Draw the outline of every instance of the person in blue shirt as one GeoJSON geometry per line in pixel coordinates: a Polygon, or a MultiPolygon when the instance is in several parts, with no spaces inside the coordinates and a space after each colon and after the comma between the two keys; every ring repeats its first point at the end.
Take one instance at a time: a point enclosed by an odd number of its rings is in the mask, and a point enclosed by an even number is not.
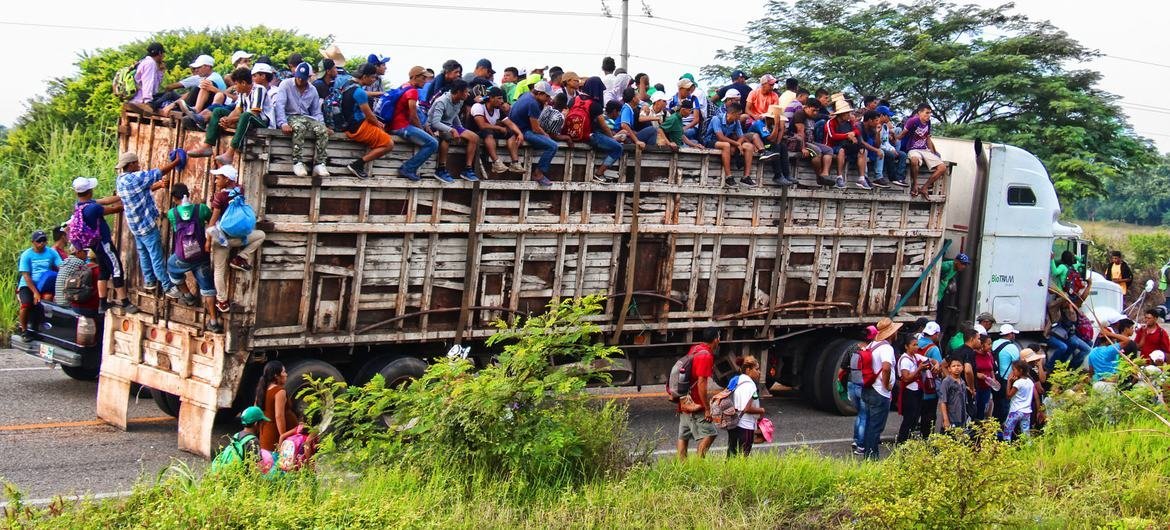
{"type": "Polygon", "coordinates": [[[790,177],[791,165],[787,158],[787,149],[782,140],[784,128],[783,124],[782,109],[779,105],[772,105],[765,116],[754,121],[748,130],[753,136],[753,144],[760,153],[760,162],[770,162],[774,182],[780,186],[788,186],[795,185],[796,181],[790,177]]]}
{"type": "Polygon", "coordinates": [[[557,142],[549,136],[547,132],[542,129],[539,120],[543,108],[548,101],[552,86],[543,81],[535,84],[530,91],[524,94],[512,105],[508,118],[518,127],[527,143],[541,155],[537,163],[533,169],[531,178],[543,187],[551,186],[552,182],[546,176],[558,148],[557,142]]]}
{"type": "Polygon", "coordinates": [[[1100,328],[1099,346],[1091,349],[1088,355],[1088,372],[1094,383],[1115,376],[1120,358],[1120,354],[1135,355],[1138,350],[1136,344],[1131,339],[1128,333],[1133,331],[1133,320],[1123,319],[1117,323],[1113,325],[1122,332],[1116,332],[1108,326],[1102,324],[1100,328]]]}
{"type": "Polygon", "coordinates": [[[373,111],[370,105],[369,97],[363,86],[371,84],[377,73],[377,69],[374,65],[366,63],[360,67],[355,78],[357,85],[346,89],[342,94],[341,108],[346,112],[353,112],[349,127],[343,131],[349,139],[366,146],[368,150],[363,156],[345,166],[358,179],[368,179],[369,175],[365,169],[366,164],[391,151],[393,147],[393,140],[385,130],[385,126],[373,111]]]}
{"type": "Polygon", "coordinates": [[[31,234],[32,246],[24,251],[19,257],[18,266],[19,275],[17,293],[20,304],[19,315],[19,325],[22,337],[26,341],[31,340],[40,320],[41,303],[41,294],[37,287],[43,276],[50,271],[60,266],[62,262],[60,256],[55,250],[49,249],[47,244],[48,238],[44,231],[38,230],[31,234]]]}
{"type": "Polygon", "coordinates": [[[738,101],[725,104],[725,111],[712,118],[709,122],[703,142],[706,147],[721,150],[722,170],[722,179],[726,187],[733,187],[737,185],[735,178],[731,176],[731,159],[733,152],[743,153],[744,161],[744,176],[740,181],[747,186],[755,186],[755,182],[751,178],[752,162],[756,151],[750,137],[744,134],[739,120],[743,112],[743,107],[738,101]]]}

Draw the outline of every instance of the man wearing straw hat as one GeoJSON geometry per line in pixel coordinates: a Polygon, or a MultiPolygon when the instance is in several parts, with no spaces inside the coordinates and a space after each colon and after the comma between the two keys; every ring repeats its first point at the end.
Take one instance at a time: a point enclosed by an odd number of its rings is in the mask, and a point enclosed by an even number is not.
{"type": "Polygon", "coordinates": [[[867,191],[872,189],[867,177],[867,156],[863,148],[860,131],[853,121],[851,116],[854,111],[849,101],[845,99],[843,94],[833,94],[833,110],[831,119],[825,124],[825,135],[826,143],[832,148],[837,160],[838,175],[835,182],[835,188],[843,190],[846,186],[846,171],[849,160],[856,160],[858,175],[856,186],[867,191]]]}
{"type": "Polygon", "coordinates": [[[884,430],[890,410],[893,384],[893,365],[895,361],[895,351],[889,341],[903,325],[888,318],[883,318],[876,323],[877,334],[874,339],[867,347],[872,353],[873,372],[878,375],[873,383],[863,388],[861,399],[867,417],[864,433],[864,458],[876,459],[879,455],[880,436],[884,430]]]}

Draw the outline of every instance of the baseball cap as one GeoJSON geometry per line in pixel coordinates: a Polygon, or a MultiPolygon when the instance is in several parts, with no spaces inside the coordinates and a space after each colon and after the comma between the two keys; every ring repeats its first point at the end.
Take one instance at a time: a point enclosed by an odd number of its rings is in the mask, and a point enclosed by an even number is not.
{"type": "Polygon", "coordinates": [[[37,230],[31,233],[30,240],[33,242],[38,242],[47,241],[47,237],[46,233],[42,230],[37,230]]]}
{"type": "Polygon", "coordinates": [[[295,77],[304,80],[308,80],[313,74],[311,66],[306,62],[302,62],[297,65],[296,70],[294,74],[295,77]]]}
{"type": "Polygon", "coordinates": [[[541,92],[545,94],[551,94],[552,89],[550,84],[545,81],[539,81],[532,86],[531,91],[534,92],[541,92]]]}
{"type": "Polygon", "coordinates": [[[770,74],[764,74],[760,79],[760,84],[773,84],[777,83],[777,79],[770,74]]]}
{"type": "Polygon", "coordinates": [[[696,82],[694,77],[693,74],[689,73],[685,73],[679,78],[682,79],[689,79],[692,83],[696,82]]]}
{"type": "Polygon", "coordinates": [[[409,71],[408,78],[412,79],[419,75],[424,75],[426,72],[426,68],[419,66],[413,66],[409,71]]]}
{"type": "Polygon", "coordinates": [[[119,157],[115,167],[116,170],[120,171],[126,166],[131,163],[138,162],[139,159],[136,153],[132,151],[123,152],[119,157]]]}
{"type": "Polygon", "coordinates": [[[986,336],[988,335],[988,331],[983,326],[979,324],[975,324],[973,327],[974,331],[980,336],[986,336]]]}
{"type": "Polygon", "coordinates": [[[500,87],[492,86],[487,90],[486,95],[489,99],[493,97],[504,97],[504,92],[500,87]]]}
{"type": "Polygon", "coordinates": [[[261,421],[271,421],[264,413],[260,407],[256,406],[250,406],[243,411],[240,415],[240,420],[243,425],[252,425],[261,421]]]}
{"type": "Polygon", "coordinates": [[[747,77],[745,73],[741,70],[734,70],[731,75],[731,79],[743,78],[747,77]]]}
{"type": "Polygon", "coordinates": [[[275,72],[271,65],[264,63],[258,63],[253,66],[251,71],[253,74],[264,73],[274,75],[275,72]]]}
{"type": "Polygon", "coordinates": [[[476,69],[482,68],[486,69],[493,74],[496,73],[490,60],[485,58],[481,58],[483,59],[478,60],[476,64],[476,69]]]}
{"type": "Polygon", "coordinates": [[[236,50],[232,55],[230,61],[233,65],[237,62],[242,59],[249,59],[253,57],[253,54],[240,50],[236,50]]]}
{"type": "Polygon", "coordinates": [[[667,96],[663,92],[659,91],[650,96],[651,102],[666,101],[668,100],[667,96]]]}
{"type": "Polygon", "coordinates": [[[724,99],[731,98],[740,98],[741,96],[740,92],[736,88],[731,88],[726,91],[724,95],[724,99]]]}
{"type": "Polygon", "coordinates": [[[390,61],[390,57],[381,56],[377,54],[370,54],[367,58],[367,62],[371,64],[385,64],[390,61]]]}
{"type": "Polygon", "coordinates": [[[694,82],[690,79],[683,77],[685,78],[680,78],[677,84],[678,88],[690,88],[694,86],[694,82]]]}
{"type": "Polygon", "coordinates": [[[75,178],[72,184],[73,190],[77,193],[83,193],[94,189],[98,186],[98,181],[96,178],[84,177],[78,176],[80,177],[75,178]]]}
{"type": "Polygon", "coordinates": [[[1003,324],[999,329],[999,333],[1002,335],[1014,334],[1018,334],[1020,332],[1010,324],[1003,324]]]}
{"type": "Polygon", "coordinates": [[[204,54],[199,56],[191,63],[190,63],[189,67],[194,68],[205,66],[214,66],[215,62],[213,58],[210,55],[204,54]]]}
{"type": "Polygon", "coordinates": [[[956,261],[963,264],[969,264],[970,260],[969,256],[964,253],[960,253],[956,256],[955,261],[956,261]]]}
{"type": "Polygon", "coordinates": [[[888,117],[894,116],[891,110],[888,106],[881,105],[874,110],[879,113],[888,117]]]}
{"type": "Polygon", "coordinates": [[[925,324],[922,334],[929,336],[932,336],[940,332],[941,328],[937,322],[933,321],[930,321],[925,324]]]}
{"type": "Polygon", "coordinates": [[[211,170],[209,173],[213,175],[220,175],[224,176],[230,180],[234,182],[238,181],[238,171],[232,165],[228,164],[221,167],[217,169],[211,170]]]}
{"type": "Polygon", "coordinates": [[[989,321],[995,324],[996,320],[992,314],[988,312],[982,312],[975,318],[976,322],[983,321],[989,321]]]}

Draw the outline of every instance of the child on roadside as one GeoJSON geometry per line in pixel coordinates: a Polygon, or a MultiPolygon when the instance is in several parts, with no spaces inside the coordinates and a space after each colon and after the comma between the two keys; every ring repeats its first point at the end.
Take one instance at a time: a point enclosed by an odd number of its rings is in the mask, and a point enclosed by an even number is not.
{"type": "Polygon", "coordinates": [[[1034,390],[1034,381],[1028,376],[1029,368],[1025,361],[1020,360],[1012,363],[1012,370],[1007,383],[1007,396],[1010,400],[1008,415],[1003,427],[1003,440],[1012,441],[1017,438],[1015,432],[1018,426],[1020,436],[1027,435],[1030,429],[1034,402],[1038,400],[1034,390]]]}
{"type": "Polygon", "coordinates": [[[964,369],[963,363],[960,359],[953,357],[944,362],[947,376],[942,382],[938,392],[939,398],[939,405],[944,432],[956,428],[961,429],[965,428],[970,419],[968,415],[966,406],[968,393],[966,383],[961,379],[964,369]]]}

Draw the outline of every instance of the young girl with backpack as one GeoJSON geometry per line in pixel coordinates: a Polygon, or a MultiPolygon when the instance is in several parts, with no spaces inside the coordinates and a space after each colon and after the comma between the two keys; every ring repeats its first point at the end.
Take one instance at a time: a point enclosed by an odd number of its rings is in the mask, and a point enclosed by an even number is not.
{"type": "Polygon", "coordinates": [[[921,354],[917,334],[902,336],[903,354],[899,357],[897,365],[899,386],[894,390],[899,394],[897,402],[899,411],[902,416],[902,420],[895,443],[902,443],[910,437],[911,433],[919,430],[923,395],[925,391],[934,394],[934,365],[932,361],[921,354]]]}
{"type": "Polygon", "coordinates": [[[753,445],[758,420],[766,413],[760,404],[756,380],[761,377],[759,361],[753,356],[749,355],[742,359],[740,372],[732,395],[735,409],[741,415],[735,426],[728,430],[729,435],[728,458],[732,457],[738,454],[749,455],[753,445]]]}

